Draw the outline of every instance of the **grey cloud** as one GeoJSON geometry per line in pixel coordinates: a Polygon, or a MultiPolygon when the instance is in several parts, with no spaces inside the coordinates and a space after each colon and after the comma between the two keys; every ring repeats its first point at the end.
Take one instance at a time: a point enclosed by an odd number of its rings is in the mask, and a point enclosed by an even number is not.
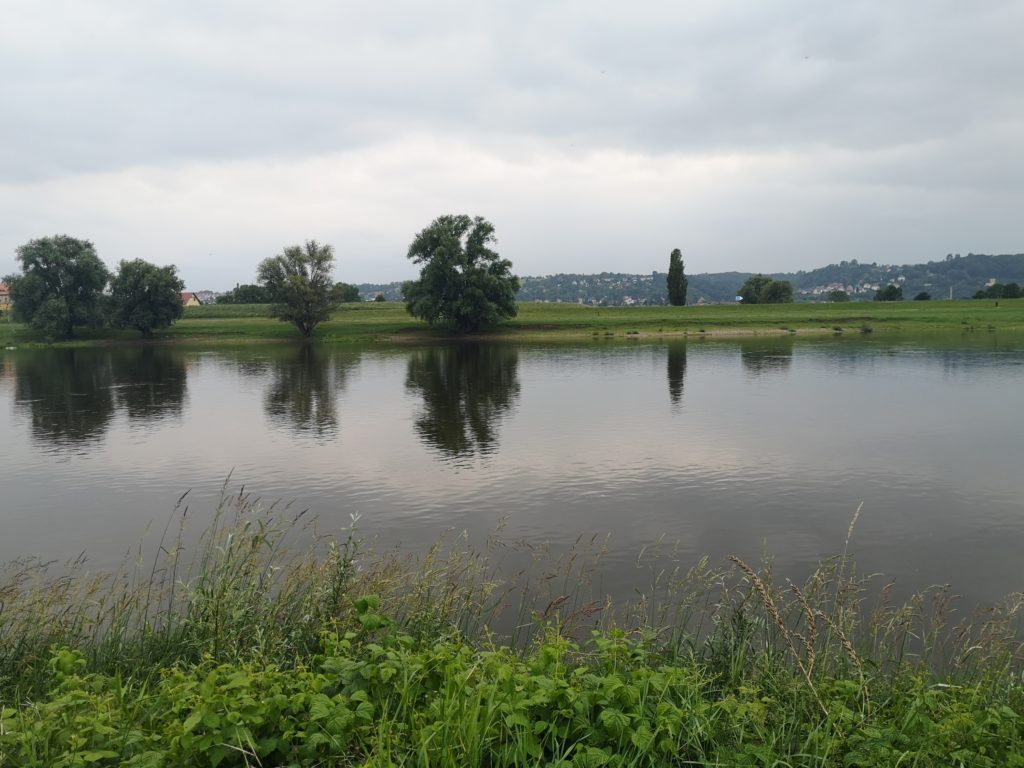
{"type": "Polygon", "coordinates": [[[791,148],[818,145],[869,149],[918,143],[956,134],[984,121],[1016,119],[1024,115],[1017,75],[1020,60],[1017,36],[1024,23],[1024,5],[1012,2],[827,3],[791,0],[757,3],[518,4],[497,11],[482,4],[402,2],[372,6],[350,3],[138,3],[113,13],[102,3],[16,3],[3,41],[0,142],[9,149],[0,161],[0,177],[10,180],[107,170],[138,164],[268,156],[289,157],[356,148],[410,133],[531,136],[563,146],[624,147],[650,153],[791,148]]]}
{"type": "Polygon", "coordinates": [[[1024,5],[1014,0],[917,0],[834,3],[800,0],[597,3],[582,0],[491,4],[441,0],[359,4],[334,0],[106,3],[97,0],[7,0],[0,37],[0,274],[12,268],[13,247],[30,238],[59,231],[95,239],[108,262],[139,255],[180,265],[192,287],[220,288],[251,278],[257,260],[309,235],[335,243],[350,280],[408,277],[403,251],[413,233],[442,211],[478,212],[495,220],[503,250],[522,272],[662,269],[670,247],[682,246],[691,270],[788,269],[844,258],[911,261],[957,251],[1019,250],[1019,208],[1024,202],[1024,107],[1018,34],[1024,27],[1024,5]]]}

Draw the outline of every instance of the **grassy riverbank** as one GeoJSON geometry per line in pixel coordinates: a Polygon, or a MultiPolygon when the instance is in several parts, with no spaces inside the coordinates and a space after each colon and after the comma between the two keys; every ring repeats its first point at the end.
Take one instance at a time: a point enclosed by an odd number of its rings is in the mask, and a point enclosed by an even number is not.
{"type": "MultiPolygon", "coordinates": [[[[1024,331],[1024,299],[995,301],[979,300],[912,302],[884,302],[739,306],[735,305],[670,307],[591,307],[563,304],[523,304],[516,318],[480,336],[486,338],[570,340],[605,340],[641,337],[779,334],[789,333],[818,334],[879,332],[951,332],[1024,331]]],[[[213,305],[186,309],[185,317],[171,328],[156,335],[157,343],[226,343],[298,341],[300,337],[294,327],[268,317],[266,305],[213,305]]],[[[366,303],[346,305],[315,330],[316,340],[336,343],[443,339],[447,334],[409,317],[400,303],[366,303]]],[[[75,346],[103,343],[142,343],[137,332],[108,330],[82,332],[80,339],[59,344],[75,346]]],[[[0,343],[6,346],[46,343],[42,336],[19,324],[0,319],[0,343]]]]}
{"type": "Polygon", "coordinates": [[[888,605],[884,591],[872,599],[844,556],[828,561],[802,588],[774,585],[770,574],[738,562],[718,570],[705,564],[659,571],[650,594],[632,606],[611,606],[588,594],[577,556],[533,582],[501,579],[486,554],[457,544],[418,559],[362,553],[354,538],[289,553],[286,543],[301,521],[269,519],[257,501],[238,495],[228,499],[196,558],[166,540],[155,565],[136,564],[110,579],[90,576],[82,563],[50,578],[39,565],[12,563],[0,585],[0,766],[322,766],[326,765],[561,766],[1018,766],[1024,764],[1024,717],[1019,598],[953,627],[951,595],[942,589],[901,605],[888,605]],[[504,618],[513,636],[494,636],[486,629],[504,618]]]}

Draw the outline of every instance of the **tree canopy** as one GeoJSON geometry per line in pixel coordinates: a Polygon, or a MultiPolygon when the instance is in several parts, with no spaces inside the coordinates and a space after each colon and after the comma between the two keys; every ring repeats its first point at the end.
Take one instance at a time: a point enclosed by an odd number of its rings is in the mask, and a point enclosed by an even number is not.
{"type": "Polygon", "coordinates": [[[997,282],[977,291],[972,297],[976,299],[1010,299],[1021,298],[1024,294],[1019,284],[1015,282],[1011,282],[1004,284],[997,282]]]}
{"type": "Polygon", "coordinates": [[[901,286],[894,284],[892,284],[879,289],[874,296],[874,301],[903,301],[903,290],[901,286]]]}
{"type": "Polygon", "coordinates": [[[103,292],[111,275],[98,256],[91,242],[61,235],[28,241],[17,249],[17,259],[21,264],[22,274],[4,278],[9,285],[15,318],[21,320],[52,337],[73,338],[75,326],[97,326],[103,323],[103,292]]]}
{"type": "Polygon", "coordinates": [[[688,282],[684,270],[684,263],[682,259],[680,250],[676,248],[671,252],[667,278],[668,300],[670,305],[679,306],[686,304],[688,282]]]}
{"type": "Polygon", "coordinates": [[[757,274],[748,278],[741,287],[738,294],[741,298],[743,304],[760,304],[793,303],[793,291],[792,284],[786,280],[775,280],[762,274],[757,274]]]}
{"type": "Polygon", "coordinates": [[[177,276],[176,267],[172,265],[161,267],[140,259],[121,261],[117,273],[111,281],[111,321],[115,326],[136,328],[145,337],[150,339],[154,330],[168,327],[183,314],[181,295],[185,283],[177,276]]]}
{"type": "Polygon", "coordinates": [[[283,321],[294,323],[303,336],[310,337],[316,325],[327,319],[336,305],[332,275],[334,264],[333,248],[329,245],[322,245],[310,239],[304,246],[288,246],[281,254],[265,259],[258,267],[258,279],[273,298],[272,315],[283,321]]]}
{"type": "Polygon", "coordinates": [[[273,299],[266,287],[260,285],[250,284],[236,284],[235,288],[218,296],[217,299],[217,304],[268,304],[273,303],[273,299]]]}
{"type": "Polygon", "coordinates": [[[360,292],[357,286],[343,282],[337,282],[333,289],[335,301],[339,303],[350,303],[360,301],[360,292]]]}
{"type": "Polygon", "coordinates": [[[464,215],[446,215],[438,218],[416,236],[408,250],[408,258],[422,267],[419,280],[403,283],[402,291],[408,313],[432,324],[446,325],[459,332],[470,332],[517,315],[515,295],[519,287],[519,279],[511,273],[512,263],[487,246],[495,241],[493,225],[483,218],[464,215]]]}

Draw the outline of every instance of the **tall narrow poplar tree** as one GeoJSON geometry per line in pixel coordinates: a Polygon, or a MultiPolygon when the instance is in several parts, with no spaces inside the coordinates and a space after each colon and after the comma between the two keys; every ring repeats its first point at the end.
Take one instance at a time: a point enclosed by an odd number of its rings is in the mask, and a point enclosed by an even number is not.
{"type": "Polygon", "coordinates": [[[671,253],[667,281],[669,303],[674,306],[686,305],[687,289],[687,279],[684,272],[684,264],[682,260],[680,251],[677,247],[671,253]]]}

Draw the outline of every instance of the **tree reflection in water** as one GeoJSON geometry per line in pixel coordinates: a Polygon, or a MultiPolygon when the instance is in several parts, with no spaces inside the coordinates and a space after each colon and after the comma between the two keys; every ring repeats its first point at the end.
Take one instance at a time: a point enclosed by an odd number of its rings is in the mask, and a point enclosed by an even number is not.
{"type": "Polygon", "coordinates": [[[687,362],[687,347],[686,342],[672,342],[667,345],[667,375],[669,392],[671,403],[678,406],[682,404],[687,362]]]}
{"type": "Polygon", "coordinates": [[[495,453],[498,447],[497,422],[513,408],[519,396],[518,355],[515,348],[498,344],[462,344],[413,351],[409,357],[406,381],[407,390],[423,397],[423,408],[415,422],[415,428],[422,441],[449,458],[460,459],[495,453]]]}
{"type": "Polygon", "coordinates": [[[56,448],[87,444],[101,439],[118,409],[122,410],[132,422],[145,422],[164,417],[181,415],[187,384],[187,373],[184,354],[177,351],[149,347],[141,349],[89,350],[40,350],[6,359],[5,363],[12,369],[16,407],[28,414],[33,438],[56,448]]]}
{"type": "Polygon", "coordinates": [[[289,428],[298,434],[312,435],[322,439],[336,435],[338,425],[337,394],[344,386],[348,373],[359,361],[359,354],[346,356],[321,351],[306,343],[284,358],[271,360],[272,381],[265,395],[265,410],[271,421],[289,428]]]}
{"type": "Polygon", "coordinates": [[[57,449],[88,445],[102,438],[115,412],[112,386],[114,382],[109,352],[90,350],[65,349],[61,350],[40,350],[16,356],[15,406],[28,415],[33,439],[57,449]]]}
{"type": "Polygon", "coordinates": [[[112,350],[110,359],[116,387],[116,403],[132,421],[145,421],[173,417],[180,417],[187,389],[187,371],[184,353],[177,350],[147,347],[140,350],[112,350]]]}
{"type": "Polygon", "coordinates": [[[787,371],[792,365],[794,341],[790,336],[780,337],[745,339],[740,342],[740,351],[742,364],[745,372],[754,377],[772,373],[781,373],[787,371]]]}

